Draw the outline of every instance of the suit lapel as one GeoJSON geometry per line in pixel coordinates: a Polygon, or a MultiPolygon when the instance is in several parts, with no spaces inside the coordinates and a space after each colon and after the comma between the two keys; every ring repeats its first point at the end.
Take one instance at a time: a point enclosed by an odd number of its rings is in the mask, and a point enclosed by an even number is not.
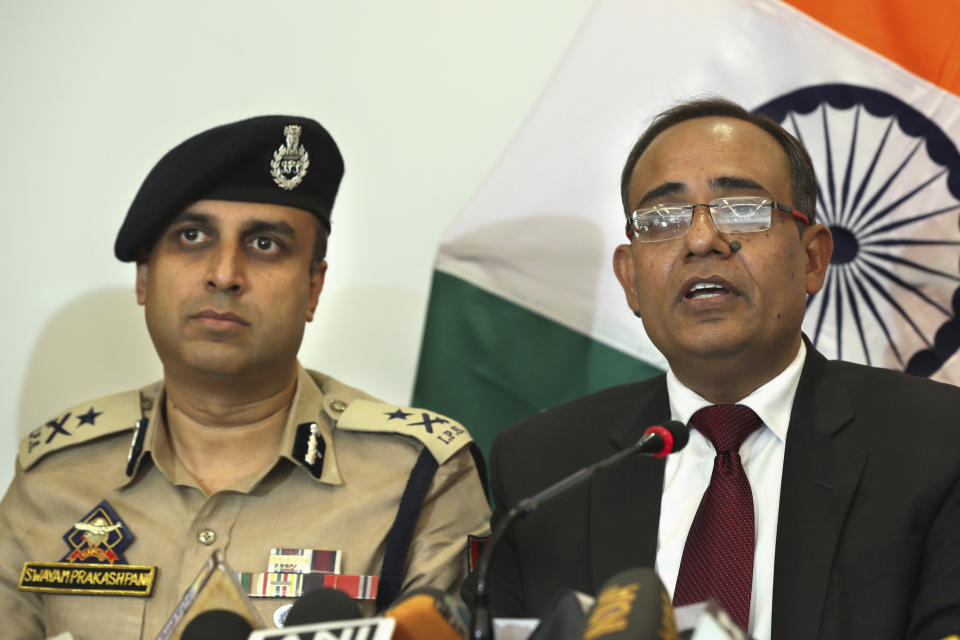
{"type": "MultiPolygon", "coordinates": [[[[655,565],[660,507],[663,483],[664,460],[643,456],[636,456],[598,474],[591,480],[589,514],[591,563],[595,593],[613,575],[623,570],[636,567],[651,567],[655,565]]],[[[627,417],[611,434],[607,456],[636,442],[650,425],[670,419],[665,380],[662,375],[659,382],[637,399],[636,410],[627,412],[627,417]]]]}
{"type": "Polygon", "coordinates": [[[772,636],[781,639],[818,637],[833,560],[850,501],[861,476],[867,455],[860,451],[844,451],[835,437],[854,417],[851,401],[843,380],[836,376],[825,359],[808,344],[808,354],[794,401],[785,449],[775,558],[772,626],[772,636]]]}

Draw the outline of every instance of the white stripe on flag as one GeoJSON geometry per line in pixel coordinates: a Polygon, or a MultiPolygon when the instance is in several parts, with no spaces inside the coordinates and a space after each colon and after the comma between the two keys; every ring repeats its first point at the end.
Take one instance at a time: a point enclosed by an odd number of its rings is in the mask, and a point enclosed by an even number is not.
{"type": "MultiPolygon", "coordinates": [[[[612,248],[625,241],[619,197],[619,173],[630,146],[651,117],[680,99],[701,95],[724,95],[751,109],[802,87],[831,83],[850,83],[892,94],[938,124],[950,140],[960,140],[960,98],[908,72],[866,48],[838,34],[786,4],[770,0],[688,0],[681,4],[604,0],[597,4],[530,116],[485,182],[445,234],[436,268],[663,369],[666,365],[627,307],[611,269],[612,248]]],[[[911,169],[919,176],[938,167],[928,161],[911,169]]],[[[943,258],[957,274],[957,250],[943,258]]],[[[863,120],[873,137],[883,122],[863,120]]],[[[896,366],[890,353],[884,353],[877,364],[896,366]]],[[[915,269],[897,268],[907,278],[920,278],[915,269]]],[[[811,142],[812,155],[826,156],[816,142],[811,142]]],[[[901,134],[896,153],[912,142],[901,134]]],[[[930,335],[938,321],[930,320],[922,331],[930,335]]],[[[857,360],[852,346],[842,355],[857,360]]],[[[868,334],[878,341],[883,336],[878,331],[868,334]]],[[[936,295],[942,299],[956,284],[936,295]]],[[[837,112],[838,121],[853,116],[837,112]]],[[[805,330],[811,332],[809,313],[805,330]]]]}

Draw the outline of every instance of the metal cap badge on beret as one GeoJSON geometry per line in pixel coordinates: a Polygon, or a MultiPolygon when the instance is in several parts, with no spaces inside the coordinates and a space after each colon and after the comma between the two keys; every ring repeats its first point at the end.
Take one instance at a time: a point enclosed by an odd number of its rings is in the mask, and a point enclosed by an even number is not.
{"type": "Polygon", "coordinates": [[[171,220],[193,202],[203,199],[212,199],[285,205],[309,211],[329,232],[331,212],[344,169],[342,157],[334,140],[318,122],[308,118],[274,115],[257,117],[213,128],[190,138],[167,153],[148,174],[129,209],[115,242],[115,256],[122,261],[135,261],[143,250],[149,248],[171,220]]]}

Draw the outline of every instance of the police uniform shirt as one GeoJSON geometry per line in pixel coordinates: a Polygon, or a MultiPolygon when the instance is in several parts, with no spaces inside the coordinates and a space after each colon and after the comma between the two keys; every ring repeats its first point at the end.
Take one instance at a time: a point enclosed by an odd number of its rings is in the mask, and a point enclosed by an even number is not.
{"type": "MultiPolygon", "coordinates": [[[[442,434],[410,415],[396,433],[368,431],[363,425],[346,430],[340,419],[352,404],[373,399],[324,375],[302,369],[276,461],[267,468],[207,497],[173,453],[163,422],[164,391],[161,384],[95,401],[59,416],[24,439],[14,479],[0,506],[0,611],[4,637],[41,638],[70,630],[75,638],[154,638],[215,548],[224,550],[229,567],[238,572],[266,572],[271,548],[342,550],[341,574],[379,575],[386,539],[410,473],[427,441],[442,434]],[[79,520],[105,498],[133,538],[123,552],[126,564],[158,567],[152,594],[149,598],[24,592],[17,588],[22,566],[28,561],[60,561],[70,549],[62,537],[79,520]],[[311,467],[294,455],[299,426],[314,422],[320,448],[311,467]],[[148,420],[140,451],[127,471],[133,425],[141,411],[148,420]],[[119,429],[115,421],[124,420],[127,428],[119,429]]],[[[424,500],[407,558],[403,590],[427,585],[446,591],[456,590],[466,573],[468,536],[488,533],[489,509],[469,447],[461,446],[441,461],[424,500]]],[[[291,599],[254,597],[252,604],[268,627],[276,610],[291,599]]],[[[392,406],[368,403],[364,406],[388,413],[392,406]]],[[[372,601],[363,601],[366,614],[374,610],[372,601]]]]}

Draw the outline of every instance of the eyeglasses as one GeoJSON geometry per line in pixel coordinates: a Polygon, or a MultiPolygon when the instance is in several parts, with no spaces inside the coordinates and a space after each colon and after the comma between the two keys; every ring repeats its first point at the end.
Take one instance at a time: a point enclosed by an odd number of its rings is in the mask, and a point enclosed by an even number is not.
{"type": "Polygon", "coordinates": [[[757,197],[726,197],[712,200],[708,203],[694,204],[659,204],[654,207],[636,210],[627,218],[626,231],[628,239],[635,239],[640,242],[657,242],[685,236],[690,228],[695,210],[699,207],[707,207],[717,231],[725,233],[748,233],[768,230],[771,225],[772,210],[775,209],[802,221],[806,225],[810,224],[808,217],[801,212],[765,198],[757,197]]]}

